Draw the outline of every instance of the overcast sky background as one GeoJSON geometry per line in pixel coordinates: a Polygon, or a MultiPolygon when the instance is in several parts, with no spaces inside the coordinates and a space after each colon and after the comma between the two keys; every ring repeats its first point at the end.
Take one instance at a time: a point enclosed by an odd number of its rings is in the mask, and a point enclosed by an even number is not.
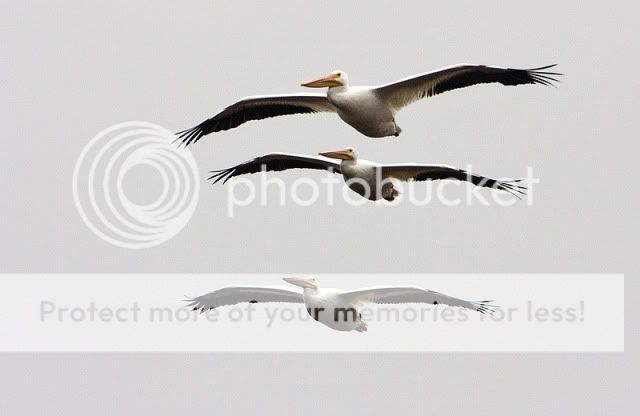
{"type": "MultiPolygon", "coordinates": [[[[245,273],[625,272],[627,294],[636,293],[638,200],[635,184],[637,157],[638,52],[635,27],[638,5],[627,3],[537,1],[528,4],[463,2],[430,4],[423,2],[194,2],[186,4],[164,1],[108,2],[3,2],[2,25],[2,116],[5,137],[0,184],[5,198],[1,210],[1,266],[3,272],[156,272],[245,273]],[[553,63],[565,74],[557,88],[481,86],[452,92],[411,105],[396,117],[404,132],[399,139],[368,139],[331,115],[293,116],[252,123],[203,139],[191,148],[202,173],[201,197],[194,218],[180,234],[162,246],[146,250],[127,250],[109,245],[92,234],[78,216],[71,195],[71,171],[82,148],[99,130],[123,121],[144,120],[175,130],[191,127],[241,97],[254,94],[300,91],[299,82],[338,68],[347,71],[352,84],[377,84],[461,62],[528,68],[553,63]],[[523,176],[530,165],[539,179],[533,205],[448,207],[441,204],[353,207],[339,201],[333,207],[255,206],[239,209],[235,218],[226,217],[226,188],[209,186],[205,181],[207,170],[224,167],[274,150],[312,154],[353,144],[364,158],[385,162],[431,162],[467,166],[486,176],[523,176]]],[[[96,413],[91,403],[130,402],[126,410],[176,411],[188,402],[200,411],[278,409],[278,400],[309,412],[348,409],[347,398],[356,409],[391,409],[390,397],[403,399],[407,411],[475,410],[488,403],[512,410],[595,413],[624,413],[633,374],[627,369],[636,341],[627,339],[627,353],[612,355],[360,355],[320,355],[22,356],[3,359],[14,376],[2,382],[11,410],[49,402],[49,407],[96,413]],[[346,390],[336,385],[335,373],[341,374],[346,390]],[[247,401],[239,389],[258,398],[247,401]],[[182,399],[180,406],[168,399],[174,395],[182,399]],[[129,385],[143,390],[126,394],[129,385]]],[[[281,173],[289,184],[305,173],[281,173]]]]}

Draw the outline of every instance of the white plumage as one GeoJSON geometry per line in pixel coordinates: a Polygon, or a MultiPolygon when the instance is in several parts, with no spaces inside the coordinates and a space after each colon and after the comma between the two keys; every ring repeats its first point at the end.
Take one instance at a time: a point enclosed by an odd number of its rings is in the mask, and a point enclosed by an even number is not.
{"type": "Polygon", "coordinates": [[[308,313],[315,320],[333,329],[340,331],[354,331],[363,332],[367,330],[367,324],[362,319],[360,311],[366,304],[396,304],[419,303],[464,308],[484,313],[492,313],[496,306],[487,301],[471,302],[419,287],[409,286],[402,287],[386,286],[372,287],[349,291],[330,288],[320,288],[315,278],[283,278],[287,282],[303,289],[302,291],[281,287],[237,286],[226,287],[189,300],[188,307],[201,312],[223,306],[245,303],[304,303],[308,313]]]}
{"type": "Polygon", "coordinates": [[[508,192],[514,195],[524,195],[526,188],[519,184],[522,180],[498,180],[474,174],[446,165],[412,164],[382,164],[358,158],[358,153],[354,148],[351,147],[336,151],[320,153],[321,157],[282,153],[271,153],[226,169],[212,171],[213,175],[209,178],[216,183],[220,181],[224,183],[231,178],[241,175],[267,171],[280,171],[292,169],[309,169],[324,170],[343,175],[345,182],[350,189],[363,197],[373,201],[383,199],[390,201],[394,200],[399,194],[390,180],[415,181],[452,180],[469,182],[477,186],[486,187],[508,192]],[[341,163],[337,163],[327,158],[339,159],[341,163]]]}
{"type": "Polygon", "coordinates": [[[341,119],[366,136],[375,137],[398,136],[401,131],[395,120],[396,113],[405,106],[420,99],[456,89],[484,83],[499,83],[505,85],[537,84],[548,85],[557,80],[551,76],[562,74],[544,71],[553,65],[530,69],[513,69],[471,64],[461,64],[426,73],[415,75],[395,82],[373,87],[350,86],[346,72],[339,70],[300,85],[311,88],[328,88],[327,94],[292,94],[253,96],[244,98],[194,127],[177,133],[183,144],[188,145],[211,133],[234,128],[248,121],[286,115],[323,112],[336,112],[341,119]]]}

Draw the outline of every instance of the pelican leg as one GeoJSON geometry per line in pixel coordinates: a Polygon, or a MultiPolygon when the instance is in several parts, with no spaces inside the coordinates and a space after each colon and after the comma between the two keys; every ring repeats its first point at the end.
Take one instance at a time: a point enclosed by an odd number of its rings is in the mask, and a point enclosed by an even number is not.
{"type": "Polygon", "coordinates": [[[363,321],[359,321],[354,329],[358,332],[367,332],[368,327],[366,323],[363,321]]]}
{"type": "Polygon", "coordinates": [[[386,183],[382,188],[381,193],[382,191],[382,197],[386,200],[390,202],[394,200],[400,193],[395,189],[392,183],[386,183]]]}

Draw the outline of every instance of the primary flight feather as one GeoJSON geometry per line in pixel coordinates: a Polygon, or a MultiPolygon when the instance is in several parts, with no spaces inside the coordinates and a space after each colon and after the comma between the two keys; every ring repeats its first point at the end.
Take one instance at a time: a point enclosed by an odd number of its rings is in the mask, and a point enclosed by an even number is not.
{"type": "Polygon", "coordinates": [[[253,96],[244,98],[192,128],[176,133],[182,144],[189,145],[209,134],[234,128],[248,121],[286,115],[326,112],[337,113],[342,120],[366,136],[375,137],[398,136],[401,131],[394,118],[398,110],[418,100],[448,91],[478,84],[497,83],[509,86],[529,84],[552,85],[559,73],[546,71],[556,65],[551,65],[529,69],[513,69],[471,64],[461,64],[417,75],[387,84],[373,87],[350,86],[346,72],[338,70],[327,75],[301,84],[310,88],[327,88],[326,94],[292,94],[253,96]]]}

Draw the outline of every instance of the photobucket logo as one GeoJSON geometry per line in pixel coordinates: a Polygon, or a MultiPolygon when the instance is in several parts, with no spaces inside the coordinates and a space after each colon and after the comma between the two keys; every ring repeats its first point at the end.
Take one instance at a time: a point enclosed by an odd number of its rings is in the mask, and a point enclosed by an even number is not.
{"type": "Polygon", "coordinates": [[[342,176],[330,170],[318,178],[300,177],[292,181],[274,175],[263,166],[257,174],[258,178],[242,177],[225,177],[230,171],[214,171],[215,175],[209,179],[224,179],[227,195],[227,216],[233,217],[239,208],[257,204],[264,206],[274,203],[284,207],[289,204],[305,207],[319,203],[333,206],[337,196],[350,206],[360,206],[372,203],[391,206],[402,204],[410,204],[416,206],[426,206],[433,203],[451,207],[480,205],[484,206],[495,205],[506,207],[522,204],[533,206],[534,186],[541,181],[535,176],[532,167],[527,167],[526,175],[520,179],[494,179],[473,175],[473,166],[467,165],[461,176],[444,177],[439,180],[420,180],[407,182],[383,176],[379,168],[376,172],[376,178],[373,185],[367,180],[357,177],[344,180],[342,176]]]}
{"type": "MultiPolygon", "coordinates": [[[[84,147],[77,160],[73,174],[73,196],[76,207],[85,224],[100,238],[119,247],[139,249],[158,245],[172,238],[188,223],[196,208],[200,189],[197,165],[190,152],[184,148],[179,149],[172,143],[175,138],[172,132],[160,126],[148,122],[133,121],[118,124],[101,131],[84,147]],[[160,194],[150,203],[134,202],[125,190],[125,179],[133,169],[144,169],[149,180],[161,178],[160,194]]],[[[134,187],[132,194],[138,196],[148,189],[144,180],[134,187]]]]}

